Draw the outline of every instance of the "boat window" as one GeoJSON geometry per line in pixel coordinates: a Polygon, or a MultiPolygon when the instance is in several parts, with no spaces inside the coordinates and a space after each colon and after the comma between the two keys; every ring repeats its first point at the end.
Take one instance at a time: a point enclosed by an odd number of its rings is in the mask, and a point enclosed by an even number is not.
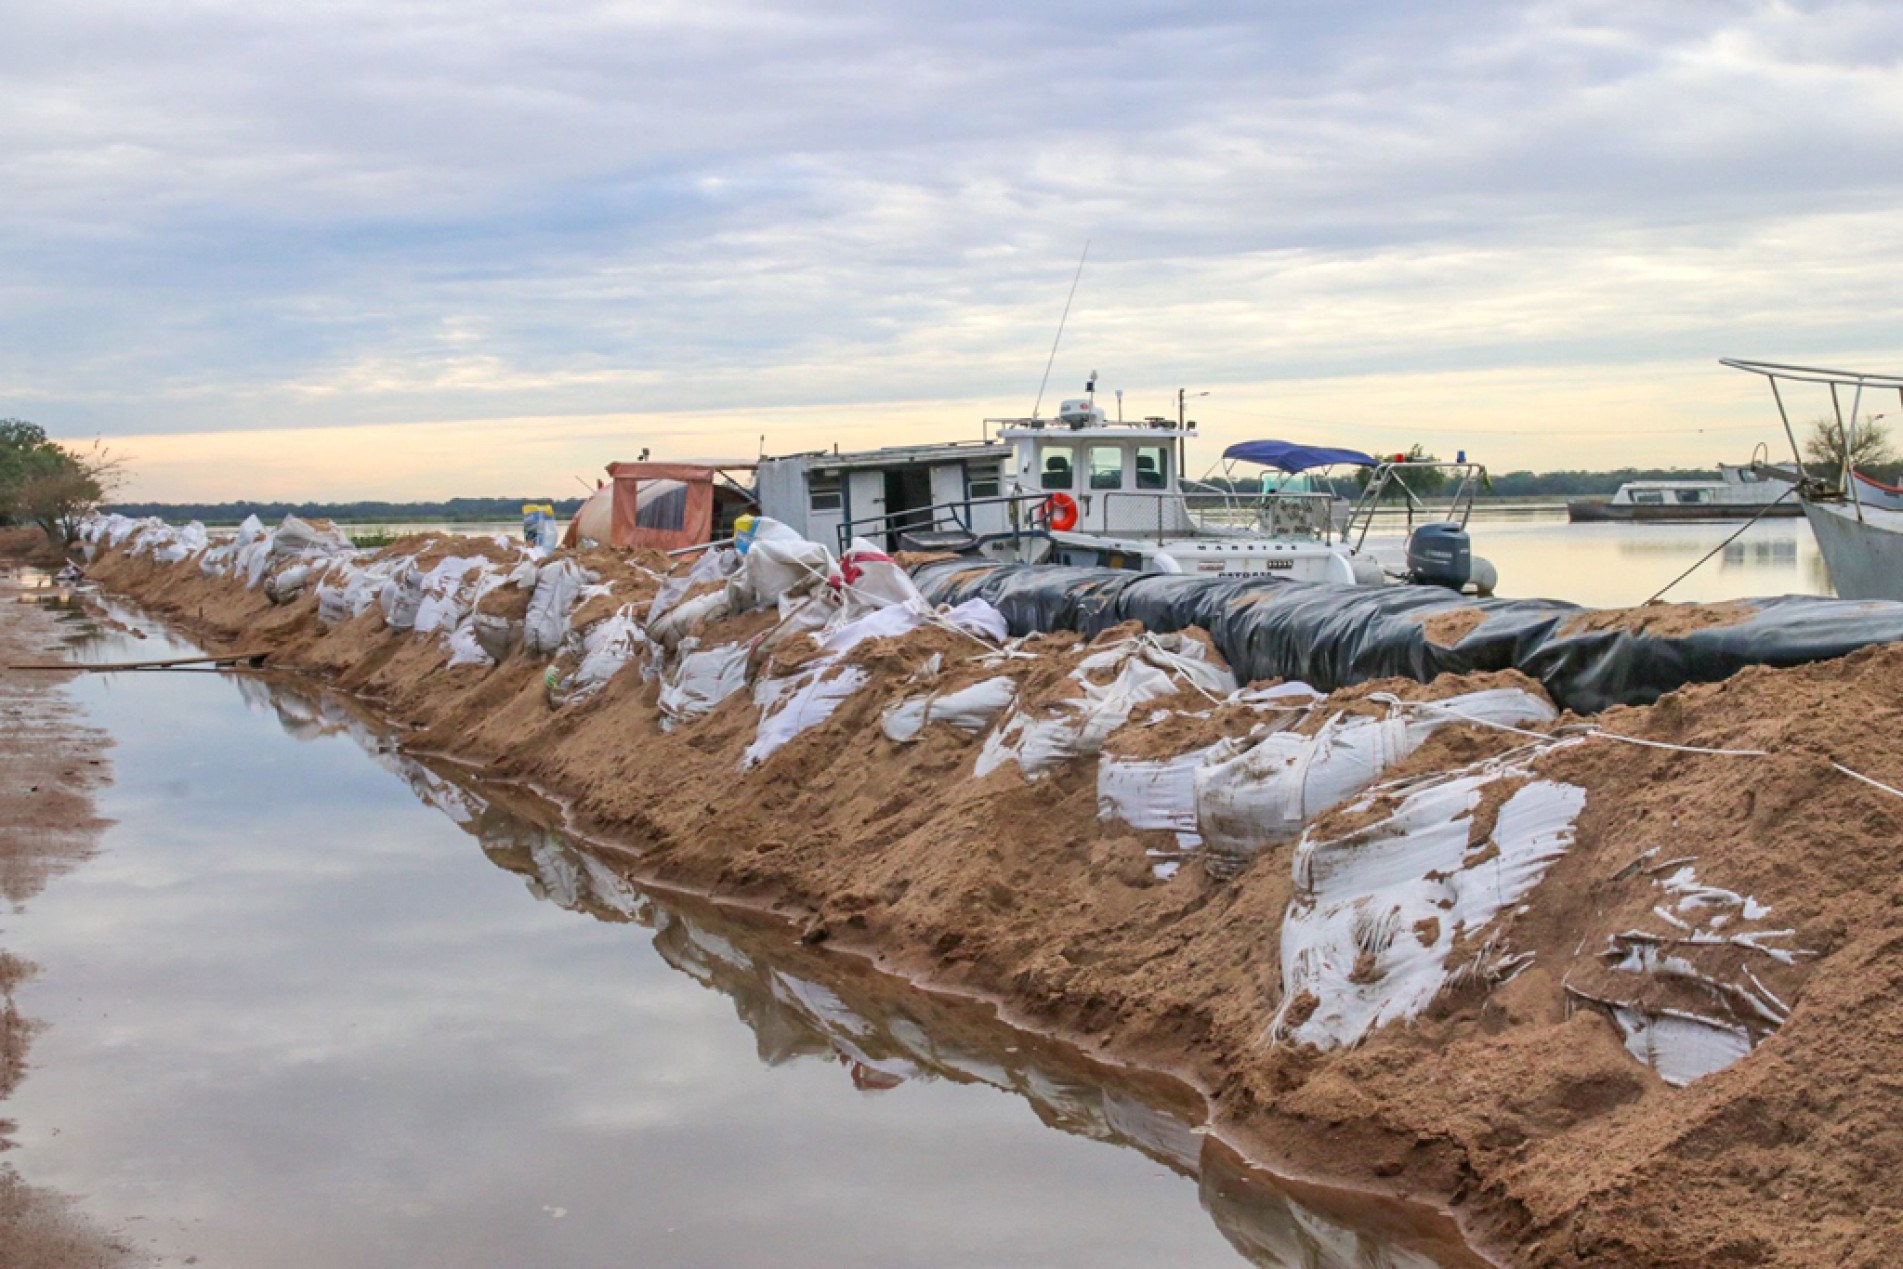
{"type": "Polygon", "coordinates": [[[840,474],[836,471],[822,472],[811,472],[808,479],[810,509],[814,511],[838,510],[842,507],[841,484],[840,474]]]}
{"type": "Polygon", "coordinates": [[[1697,504],[1706,501],[1706,491],[1693,489],[1676,491],[1677,501],[1681,504],[1697,504]]]}
{"type": "Polygon", "coordinates": [[[1045,489],[1066,490],[1073,488],[1075,449],[1070,446],[1045,446],[1042,451],[1041,487],[1045,489]]]}
{"type": "Polygon", "coordinates": [[[1167,488],[1169,480],[1169,449],[1165,446],[1144,446],[1137,449],[1135,463],[1136,487],[1140,489],[1159,490],[1167,488]]]}
{"type": "Polygon", "coordinates": [[[995,463],[988,464],[967,465],[967,479],[968,497],[975,499],[997,497],[1001,492],[1001,467],[995,463]]]}
{"type": "Polygon", "coordinates": [[[1661,505],[1664,501],[1664,496],[1662,491],[1653,490],[1633,491],[1632,500],[1635,504],[1650,505],[1661,505]]]}
{"type": "Polygon", "coordinates": [[[684,528],[688,489],[686,484],[673,481],[652,481],[637,494],[636,523],[638,527],[659,531],[678,532],[684,528]]]}
{"type": "Polygon", "coordinates": [[[1098,445],[1090,447],[1090,488],[1097,490],[1120,489],[1123,484],[1125,453],[1122,445],[1098,445]]]}

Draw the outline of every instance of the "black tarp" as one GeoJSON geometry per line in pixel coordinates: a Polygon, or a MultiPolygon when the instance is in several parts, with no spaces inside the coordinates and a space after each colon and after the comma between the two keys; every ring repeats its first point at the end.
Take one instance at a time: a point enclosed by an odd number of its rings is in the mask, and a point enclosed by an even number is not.
{"type": "Polygon", "coordinates": [[[1871,644],[1903,640],[1903,603],[1798,596],[1732,601],[1750,613],[1742,621],[1704,605],[1714,623],[1675,634],[1638,632],[1619,622],[1604,630],[1591,630],[1593,610],[1554,600],[1474,599],[1429,586],[1350,587],[1247,576],[1150,574],[1108,569],[947,561],[923,566],[913,575],[928,599],[941,604],[982,597],[1002,611],[1014,634],[1072,629],[1090,635],[1132,619],[1159,633],[1195,626],[1205,629],[1243,682],[1275,678],[1300,679],[1324,691],[1395,675],[1428,681],[1440,674],[1516,669],[1540,681],[1558,705],[1589,714],[1616,704],[1647,704],[1684,684],[1722,680],[1750,665],[1789,666],[1839,657],[1871,644]],[[1482,621],[1450,647],[1429,641],[1422,623],[1435,612],[1479,609],[1482,621]]]}

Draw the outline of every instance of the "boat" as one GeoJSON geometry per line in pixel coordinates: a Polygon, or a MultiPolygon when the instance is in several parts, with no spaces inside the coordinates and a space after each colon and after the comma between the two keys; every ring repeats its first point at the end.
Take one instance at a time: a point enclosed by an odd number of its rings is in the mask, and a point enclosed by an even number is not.
{"type": "Polygon", "coordinates": [[[1822,552],[1834,591],[1842,598],[1903,600],[1903,492],[1842,465],[1837,472],[1812,475],[1805,465],[1780,384],[1826,385],[1837,425],[1850,442],[1845,452],[1852,451],[1866,392],[1895,391],[1903,401],[1903,376],[1846,371],[1726,358],[1721,364],[1767,378],[1796,462],[1795,496],[1822,552]],[[1842,398],[1847,392],[1851,400],[1846,413],[1842,398]]]}
{"type": "Polygon", "coordinates": [[[1570,522],[1676,522],[1752,518],[1760,515],[1795,517],[1803,513],[1796,501],[1777,501],[1789,485],[1776,479],[1779,473],[1760,464],[1745,465],[1719,464],[1717,481],[1645,480],[1625,482],[1610,498],[1576,499],[1566,503],[1570,522]]]}
{"type": "Polygon", "coordinates": [[[1184,480],[1186,449],[1196,424],[1153,415],[1134,422],[1111,421],[1088,395],[1062,402],[1055,418],[986,419],[979,439],[846,452],[820,451],[761,458],[755,486],[762,513],[813,540],[840,548],[859,537],[890,550],[946,551],[1009,562],[1107,567],[1169,574],[1272,574],[1297,580],[1356,585],[1417,582],[1490,592],[1496,575],[1489,562],[1473,557],[1466,527],[1486,470],[1478,463],[1377,457],[1358,451],[1263,440],[1232,445],[1205,480],[1184,480]],[[1316,473],[1343,468],[1368,470],[1352,503],[1316,473]],[[1377,522],[1391,524],[1390,508],[1402,514],[1405,537],[1397,547],[1369,537],[1377,522]],[[1433,485],[1452,491],[1444,506],[1430,507],[1421,492],[1433,485]]]}
{"type": "Polygon", "coordinates": [[[734,475],[752,472],[754,463],[743,460],[689,460],[674,462],[648,462],[643,460],[608,464],[609,478],[584,501],[570,523],[561,544],[574,549],[590,543],[679,554],[692,553],[715,543],[732,540],[739,517],[759,511],[752,490],[734,475]]]}

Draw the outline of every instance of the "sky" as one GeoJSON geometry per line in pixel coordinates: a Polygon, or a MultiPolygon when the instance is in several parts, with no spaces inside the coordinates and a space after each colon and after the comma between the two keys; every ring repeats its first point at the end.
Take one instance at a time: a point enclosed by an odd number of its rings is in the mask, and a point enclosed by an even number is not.
{"type": "Polygon", "coordinates": [[[1031,411],[1074,276],[1077,290],[1042,400],[1045,412],[1097,370],[1101,403],[1132,416],[1172,412],[1178,388],[1195,392],[1196,467],[1232,440],[1269,436],[1378,449],[1464,450],[1498,470],[1739,462],[1778,428],[1762,381],[1716,365],[1722,355],[1903,372],[1903,7],[1890,3],[1142,3],[1061,0],[853,3],[179,0],[165,5],[1,0],[0,412],[128,457],[131,499],[400,498],[569,492],[646,447],[657,457],[732,457],[976,436],[982,417],[1031,411]]]}

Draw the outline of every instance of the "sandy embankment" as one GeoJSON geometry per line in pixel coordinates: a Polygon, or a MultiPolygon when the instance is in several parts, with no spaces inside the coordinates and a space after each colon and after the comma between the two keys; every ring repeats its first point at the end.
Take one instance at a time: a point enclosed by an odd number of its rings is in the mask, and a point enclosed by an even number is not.
{"type": "MultiPolygon", "coordinates": [[[[973,777],[986,734],[933,724],[907,745],[881,732],[882,711],[927,683],[938,695],[1008,676],[1028,717],[1045,717],[1080,690],[1075,636],[1032,640],[1025,660],[981,665],[974,642],[936,627],[858,645],[846,658],[867,683],[754,770],[741,770],[762,713],[744,690],[691,723],[663,731],[654,683],[629,666],[586,702],[551,707],[547,659],[513,649],[495,666],[450,668],[443,638],[387,629],[378,607],[325,630],[311,590],[281,606],[238,581],[106,551],[93,576],[221,648],[272,649],[273,661],[369,696],[416,731],[413,743],[534,783],[567,799],[593,829],[640,851],[628,868],[784,912],[807,936],[865,950],[896,971],[999,1000],[1013,1017],[1076,1037],[1108,1056],[1179,1073],[1210,1092],[1226,1129],[1274,1164],[1453,1205],[1474,1237],[1516,1264],[1888,1264],[1903,1234],[1903,1105],[1893,1067],[1903,1033],[1903,909],[1898,798],[1836,772],[1833,759],[1892,786],[1903,785],[1903,646],[1791,670],[1757,670],[1594,720],[1611,732],[1674,745],[1765,754],[1704,754],[1591,739],[1544,744],[1495,768],[1463,819],[1461,876],[1498,856],[1517,795],[1532,786],[1578,792],[1579,809],[1527,892],[1469,928],[1425,918],[1398,932],[1372,921],[1344,992],[1381,990],[1386,958],[1450,944],[1424,1012],[1325,1049],[1303,1041],[1317,1003],[1288,994],[1283,925],[1329,883],[1311,867],[1300,896],[1289,843],[1270,846],[1232,876],[1196,850],[1166,882],[1154,865],[1176,838],[1099,817],[1098,758],[1067,761],[1033,782],[1011,763],[973,777]],[[1723,1068],[1676,1088],[1638,1057],[1688,1019],[1728,1010],[1738,1015],[1723,1068]]],[[[1153,703],[1176,713],[1149,735],[1136,722],[1109,739],[1113,757],[1180,755],[1262,725],[1259,708],[1209,704],[1187,689],[1153,703]]],[[[1382,779],[1476,770],[1526,737],[1478,726],[1444,725],[1382,779]]],[[[1370,801],[1317,816],[1303,841],[1376,841],[1438,786],[1387,787],[1370,801]]],[[[1386,716],[1375,687],[1418,698],[1528,681],[1496,676],[1482,683],[1360,685],[1317,705],[1297,730],[1318,731],[1332,715],[1386,716]]],[[[653,594],[653,581],[608,553],[594,555],[615,602],[590,601],[598,619],[653,594]]],[[[772,621],[755,612],[701,628],[702,647],[760,635],[772,621]]],[[[813,650],[798,639],[748,661],[750,676],[784,674],[813,650]]]]}
{"type": "MultiPolygon", "coordinates": [[[[93,809],[92,791],[110,776],[105,758],[106,736],[86,726],[60,688],[67,675],[14,671],[13,664],[64,660],[65,648],[54,613],[34,602],[19,574],[0,571],[0,895],[14,911],[91,853],[102,825],[93,809]]],[[[24,1184],[10,1166],[0,1165],[0,1263],[15,1269],[76,1269],[125,1263],[129,1249],[125,1242],[91,1226],[59,1194],[24,1184]]],[[[36,1024],[21,1016],[13,992],[37,970],[7,949],[6,926],[0,921],[0,1116],[7,1096],[30,1071],[28,1055],[36,1024]]],[[[0,1150],[6,1147],[14,1125],[0,1118],[0,1150]]]]}

